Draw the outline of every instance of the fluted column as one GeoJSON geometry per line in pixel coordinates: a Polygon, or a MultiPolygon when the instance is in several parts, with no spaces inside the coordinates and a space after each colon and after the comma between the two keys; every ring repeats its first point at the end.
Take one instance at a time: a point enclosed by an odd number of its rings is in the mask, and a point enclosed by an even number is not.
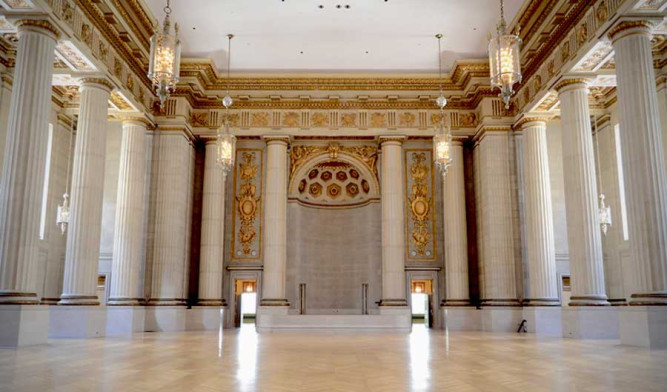
{"type": "Polygon", "coordinates": [[[106,79],[83,79],[80,86],[81,96],[80,111],[75,145],[71,192],[71,215],[68,231],[63,290],[59,305],[95,305],[100,304],[96,294],[101,228],[105,157],[105,153],[108,107],[108,100],[112,86],[106,79]]]}
{"type": "Polygon", "coordinates": [[[141,266],[141,249],[143,238],[143,198],[145,175],[145,160],[146,124],[141,120],[123,120],[118,187],[117,195],[113,251],[112,272],[108,305],[139,305],[140,294],[137,290],[139,270],[141,266]]]}
{"type": "Polygon", "coordinates": [[[462,143],[454,140],[451,147],[452,163],[443,179],[444,227],[445,255],[446,295],[443,305],[450,306],[464,306],[470,304],[468,277],[468,265],[467,232],[463,151],[462,143]]]}
{"type": "Polygon", "coordinates": [[[264,138],[267,145],[267,163],[264,218],[264,268],[262,278],[262,293],[261,306],[289,306],[285,293],[286,243],[287,176],[288,171],[287,162],[287,148],[289,144],[289,138],[285,136],[273,136],[264,138]]]}
{"type": "Polygon", "coordinates": [[[615,52],[620,124],[621,144],[627,196],[628,216],[628,225],[632,256],[630,260],[634,276],[630,305],[640,305],[667,304],[667,179],[662,141],[660,118],[651,45],[651,24],[644,21],[621,22],[610,34],[615,52]]]}
{"type": "Polygon", "coordinates": [[[382,218],[382,298],[379,306],[407,306],[405,272],[405,217],[404,213],[405,203],[404,180],[402,144],[405,139],[404,135],[380,137],[381,153],[381,196],[382,218]]]}
{"type": "Polygon", "coordinates": [[[600,228],[597,213],[597,194],[595,164],[588,98],[588,89],[585,81],[578,79],[567,79],[556,85],[561,104],[564,178],[569,255],[570,262],[572,293],[569,306],[584,306],[609,305],[605,291],[600,228]]]}
{"type": "Polygon", "coordinates": [[[45,21],[26,20],[16,22],[19,36],[8,121],[2,180],[3,184],[0,196],[0,304],[39,303],[36,293],[38,285],[38,255],[41,200],[44,178],[46,147],[46,137],[51,106],[51,85],[54,51],[58,34],[51,24],[45,21]]]}
{"type": "Polygon", "coordinates": [[[189,181],[190,153],[191,147],[189,139],[180,131],[158,131],[156,156],[157,162],[156,178],[155,221],[155,236],[152,250],[153,254],[152,275],[149,305],[185,305],[185,280],[184,276],[185,268],[185,255],[187,231],[188,199],[191,185],[189,181]]]}
{"type": "Polygon", "coordinates": [[[517,306],[518,302],[515,266],[513,214],[512,208],[514,201],[512,186],[510,164],[510,137],[507,132],[497,132],[489,131],[484,134],[479,144],[480,154],[479,158],[482,189],[481,201],[482,217],[482,232],[483,252],[481,273],[482,305],[487,306],[517,306]]]}
{"type": "Polygon", "coordinates": [[[534,306],[556,306],[560,305],[558,294],[555,258],[555,247],[553,227],[552,204],[548,159],[546,128],[546,122],[541,119],[525,118],[522,122],[522,141],[524,180],[525,218],[525,242],[529,274],[529,287],[525,294],[525,303],[534,306]]]}
{"type": "Polygon", "coordinates": [[[202,209],[201,237],[198,305],[223,306],[224,302],[222,292],[224,233],[225,189],[226,173],[216,162],[216,140],[208,140],[206,145],[202,209]]]}

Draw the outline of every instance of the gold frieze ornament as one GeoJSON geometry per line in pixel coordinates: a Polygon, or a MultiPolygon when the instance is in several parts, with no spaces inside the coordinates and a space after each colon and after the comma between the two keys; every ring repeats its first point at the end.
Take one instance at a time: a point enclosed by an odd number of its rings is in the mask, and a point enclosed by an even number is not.
{"type": "Polygon", "coordinates": [[[412,162],[409,169],[410,176],[412,180],[412,184],[410,188],[410,195],[408,200],[413,226],[411,233],[411,238],[417,254],[421,256],[425,256],[431,236],[428,226],[430,220],[431,206],[432,201],[428,194],[428,185],[429,169],[426,164],[426,154],[423,152],[415,152],[411,154],[412,158],[412,162]]]}
{"type": "Polygon", "coordinates": [[[239,214],[241,226],[238,233],[239,241],[242,247],[243,254],[250,255],[252,251],[252,245],[257,236],[255,229],[255,221],[257,217],[259,209],[260,198],[257,194],[257,187],[254,181],[258,173],[258,167],[255,161],[255,155],[249,152],[243,152],[239,170],[239,176],[242,182],[240,189],[240,194],[236,197],[238,213],[239,214]]]}

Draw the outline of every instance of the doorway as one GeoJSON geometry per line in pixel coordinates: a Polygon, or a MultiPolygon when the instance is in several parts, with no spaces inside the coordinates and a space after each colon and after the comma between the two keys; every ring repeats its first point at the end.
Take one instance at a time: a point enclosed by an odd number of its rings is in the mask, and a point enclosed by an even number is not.
{"type": "Polygon", "coordinates": [[[432,280],[411,280],[411,305],[412,325],[421,325],[427,328],[433,328],[433,321],[432,303],[433,299],[433,284],[432,280]]]}
{"type": "Polygon", "coordinates": [[[254,326],[256,317],[257,299],[257,280],[235,280],[235,302],[234,323],[235,327],[254,326]]]}

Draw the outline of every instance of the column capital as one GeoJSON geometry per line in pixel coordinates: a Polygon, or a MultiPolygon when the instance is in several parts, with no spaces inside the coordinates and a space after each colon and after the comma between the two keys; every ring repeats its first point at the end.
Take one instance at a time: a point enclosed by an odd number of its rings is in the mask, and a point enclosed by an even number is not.
{"type": "Polygon", "coordinates": [[[267,145],[276,144],[283,144],[289,146],[291,141],[290,137],[286,135],[265,135],[261,137],[264,140],[267,145]]]}
{"type": "Polygon", "coordinates": [[[637,34],[651,36],[654,25],[651,21],[643,20],[625,20],[620,22],[611,29],[608,35],[612,42],[616,41],[624,37],[637,34]]]}
{"type": "Polygon", "coordinates": [[[589,80],[584,78],[567,78],[562,80],[555,84],[554,89],[560,94],[566,91],[577,89],[584,89],[588,90],[589,80]]]}
{"type": "Polygon", "coordinates": [[[147,129],[153,126],[153,123],[146,118],[142,116],[136,116],[132,117],[122,117],[121,120],[123,126],[130,125],[137,125],[145,127],[147,129]]]}
{"type": "Polygon", "coordinates": [[[60,32],[50,21],[42,19],[21,19],[13,22],[17,29],[20,34],[25,31],[30,31],[40,33],[49,36],[55,40],[56,40],[61,36],[60,32]]]}
{"type": "Polygon", "coordinates": [[[379,136],[378,141],[380,145],[387,144],[395,144],[402,145],[403,143],[407,138],[406,136],[400,135],[387,135],[385,136],[379,136]]]}
{"type": "Polygon", "coordinates": [[[532,126],[540,125],[546,127],[546,123],[550,120],[549,116],[535,115],[526,115],[518,120],[513,127],[516,129],[521,129],[526,128],[532,126]]]}
{"type": "Polygon", "coordinates": [[[80,88],[89,87],[94,87],[102,89],[110,92],[114,89],[114,85],[110,81],[105,78],[97,77],[98,78],[92,77],[87,77],[79,79],[80,88]]]}

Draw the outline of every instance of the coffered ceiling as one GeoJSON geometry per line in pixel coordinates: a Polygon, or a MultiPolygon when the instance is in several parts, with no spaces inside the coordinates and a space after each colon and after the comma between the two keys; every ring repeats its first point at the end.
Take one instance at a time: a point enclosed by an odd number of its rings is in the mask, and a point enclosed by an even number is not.
{"type": "MultiPolygon", "coordinates": [[[[172,19],[180,24],[184,57],[205,57],[213,59],[218,69],[225,70],[227,58],[227,33],[235,34],[232,50],[232,69],[237,72],[413,72],[417,73],[437,71],[437,42],[434,36],[437,32],[444,34],[442,49],[443,67],[445,71],[451,69],[455,60],[486,57],[487,34],[493,30],[499,14],[499,0],[257,0],[249,1],[227,0],[171,0],[172,19]]],[[[510,22],[522,6],[523,0],[505,0],[506,18],[510,22]]],[[[166,0],[144,0],[154,15],[161,21],[166,0]]]]}

